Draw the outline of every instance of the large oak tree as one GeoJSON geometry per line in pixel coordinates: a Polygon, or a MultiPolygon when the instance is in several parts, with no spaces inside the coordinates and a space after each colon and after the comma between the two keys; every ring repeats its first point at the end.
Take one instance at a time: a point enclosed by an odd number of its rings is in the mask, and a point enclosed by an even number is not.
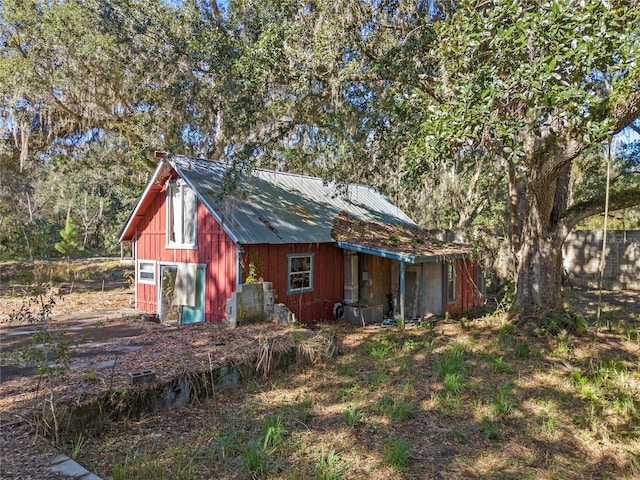
{"type": "MultiPolygon", "coordinates": [[[[465,1],[457,3],[455,13],[436,25],[438,43],[430,54],[440,67],[430,80],[433,90],[424,94],[424,149],[434,156],[460,156],[469,151],[481,152],[487,164],[500,163],[508,180],[510,196],[509,225],[516,255],[516,305],[525,312],[558,308],[561,304],[562,245],[566,236],[579,221],[604,210],[605,190],[583,202],[571,204],[569,190],[571,168],[576,159],[629,125],[640,115],[640,9],[628,2],[588,0],[582,2],[496,1],[489,2],[465,1]]],[[[640,189],[637,182],[630,182],[627,188],[611,194],[610,210],[640,205],[640,189]]]]}

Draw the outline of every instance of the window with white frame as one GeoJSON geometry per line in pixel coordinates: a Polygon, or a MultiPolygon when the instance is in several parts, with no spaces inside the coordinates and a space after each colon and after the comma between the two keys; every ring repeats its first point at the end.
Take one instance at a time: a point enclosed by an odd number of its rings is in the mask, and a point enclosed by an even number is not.
{"type": "Polygon", "coordinates": [[[145,284],[155,285],[156,281],[156,262],[147,260],[138,260],[138,274],[137,279],[138,283],[145,284]]]}
{"type": "Polygon", "coordinates": [[[288,257],[288,281],[287,294],[293,294],[313,291],[313,254],[290,254],[288,257]]]}
{"type": "Polygon", "coordinates": [[[181,180],[168,182],[167,187],[167,246],[175,248],[196,248],[196,235],[197,217],[196,200],[194,192],[181,180]]]}
{"type": "Polygon", "coordinates": [[[446,277],[447,303],[451,304],[453,303],[457,303],[458,286],[457,277],[458,279],[457,265],[457,261],[453,260],[446,263],[446,277]]]}

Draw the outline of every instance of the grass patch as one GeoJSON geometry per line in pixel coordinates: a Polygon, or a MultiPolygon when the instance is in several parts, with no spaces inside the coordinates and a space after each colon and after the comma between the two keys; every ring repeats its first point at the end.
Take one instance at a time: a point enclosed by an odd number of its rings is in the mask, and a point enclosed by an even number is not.
{"type": "Polygon", "coordinates": [[[410,445],[406,441],[395,438],[390,438],[383,453],[384,463],[388,466],[397,470],[402,470],[409,464],[409,459],[410,445]]]}
{"type": "Polygon", "coordinates": [[[315,463],[314,474],[312,478],[315,480],[340,480],[346,477],[345,476],[346,462],[342,460],[340,456],[332,449],[325,454],[324,449],[320,452],[315,463]]]}
{"type": "Polygon", "coordinates": [[[500,438],[500,425],[492,420],[488,416],[484,415],[481,418],[481,424],[484,436],[488,440],[496,440],[500,438]]]}
{"type": "Polygon", "coordinates": [[[363,422],[366,417],[366,415],[356,407],[353,405],[349,405],[345,413],[345,420],[348,426],[353,427],[362,422],[363,422]]]}
{"type": "MultiPolygon", "coordinates": [[[[429,478],[436,471],[444,478],[633,478],[637,474],[640,424],[640,373],[635,335],[622,328],[601,329],[595,347],[592,336],[557,332],[526,336],[509,323],[498,328],[495,319],[480,319],[467,329],[452,322],[436,322],[431,329],[387,330],[336,326],[342,354],[332,363],[273,373],[269,380],[255,379],[238,389],[218,393],[215,400],[201,402],[180,410],[148,416],[105,428],[100,438],[88,438],[80,453],[84,464],[103,478],[294,478],[317,479],[365,478],[429,478]],[[581,461],[575,461],[575,445],[579,445],[581,461]]],[[[632,326],[628,314],[617,321],[632,326]]]]}
{"type": "Polygon", "coordinates": [[[255,440],[252,440],[247,443],[241,454],[241,463],[245,471],[249,474],[251,478],[265,478],[270,475],[274,474],[279,471],[280,467],[278,463],[270,457],[270,456],[262,447],[261,443],[255,440]]]}
{"type": "Polygon", "coordinates": [[[513,373],[513,368],[505,361],[503,356],[495,357],[490,359],[491,368],[494,373],[513,373]]]}
{"type": "Polygon", "coordinates": [[[505,415],[511,412],[515,408],[516,404],[515,398],[512,393],[512,384],[510,383],[497,389],[495,395],[493,402],[493,407],[495,415],[505,415]]]}

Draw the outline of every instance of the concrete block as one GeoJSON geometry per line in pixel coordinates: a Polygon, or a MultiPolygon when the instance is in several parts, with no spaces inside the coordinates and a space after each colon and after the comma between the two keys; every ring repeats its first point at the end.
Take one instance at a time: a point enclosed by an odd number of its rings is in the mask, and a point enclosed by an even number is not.
{"type": "Polygon", "coordinates": [[[130,373],[128,374],[131,384],[135,385],[140,384],[153,383],[156,379],[156,375],[155,371],[151,370],[146,370],[140,372],[130,373]]]}

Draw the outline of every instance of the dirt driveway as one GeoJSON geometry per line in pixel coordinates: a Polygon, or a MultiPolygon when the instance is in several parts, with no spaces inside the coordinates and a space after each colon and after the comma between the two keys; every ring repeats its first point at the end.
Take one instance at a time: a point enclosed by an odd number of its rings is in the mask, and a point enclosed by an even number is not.
{"type": "MultiPolygon", "coordinates": [[[[109,293],[97,294],[91,302],[91,294],[85,293],[77,299],[64,298],[57,304],[50,330],[69,347],[70,363],[64,378],[54,378],[55,394],[61,404],[73,407],[89,403],[114,389],[131,389],[129,374],[151,369],[157,374],[157,382],[165,383],[190,371],[196,372],[227,364],[242,364],[255,358],[262,342],[267,341],[284,349],[290,348],[295,344],[291,328],[266,323],[228,329],[220,325],[197,324],[180,327],[169,327],[134,317],[136,311],[129,307],[128,295],[119,296],[109,293]],[[69,311],[72,304],[77,311],[69,311]]],[[[30,478],[53,479],[64,478],[50,471],[49,467],[57,449],[41,437],[35,438],[30,420],[32,413],[41,410],[44,399],[42,380],[36,376],[34,366],[16,364],[14,353],[33,342],[34,325],[7,323],[7,304],[13,301],[13,309],[20,304],[12,298],[2,297],[0,301],[5,307],[0,314],[4,321],[0,326],[0,459],[0,478],[30,478]]]]}
{"type": "MultiPolygon", "coordinates": [[[[140,339],[140,343],[125,345],[121,342],[124,338],[129,340],[142,335],[157,327],[139,322],[131,323],[131,315],[126,315],[120,318],[112,316],[107,316],[96,319],[69,319],[55,323],[50,330],[54,334],[57,341],[69,346],[72,356],[70,367],[72,369],[88,366],[91,358],[99,357],[109,354],[120,357],[127,353],[138,349],[149,344],[149,340],[140,339]]],[[[18,377],[29,377],[35,373],[37,367],[23,364],[19,365],[10,360],[17,358],[18,352],[33,344],[33,337],[37,331],[33,325],[13,325],[0,328],[0,351],[2,355],[2,369],[0,373],[0,384],[18,377]]],[[[98,365],[98,369],[105,368],[105,365],[98,365]]]]}
{"type": "MultiPolygon", "coordinates": [[[[130,322],[131,318],[138,313],[131,305],[134,293],[130,290],[113,292],[85,292],[53,297],[53,306],[48,330],[56,336],[56,341],[69,346],[72,354],[72,369],[82,363],[82,358],[98,355],[107,351],[117,351],[121,339],[138,336],[146,332],[149,328],[130,322]]],[[[23,377],[32,375],[36,368],[28,365],[16,365],[17,352],[33,344],[33,337],[37,330],[37,325],[12,320],[21,317],[16,313],[25,307],[36,314],[39,310],[33,299],[26,300],[22,297],[5,296],[0,298],[0,384],[19,376],[23,377]]]]}

